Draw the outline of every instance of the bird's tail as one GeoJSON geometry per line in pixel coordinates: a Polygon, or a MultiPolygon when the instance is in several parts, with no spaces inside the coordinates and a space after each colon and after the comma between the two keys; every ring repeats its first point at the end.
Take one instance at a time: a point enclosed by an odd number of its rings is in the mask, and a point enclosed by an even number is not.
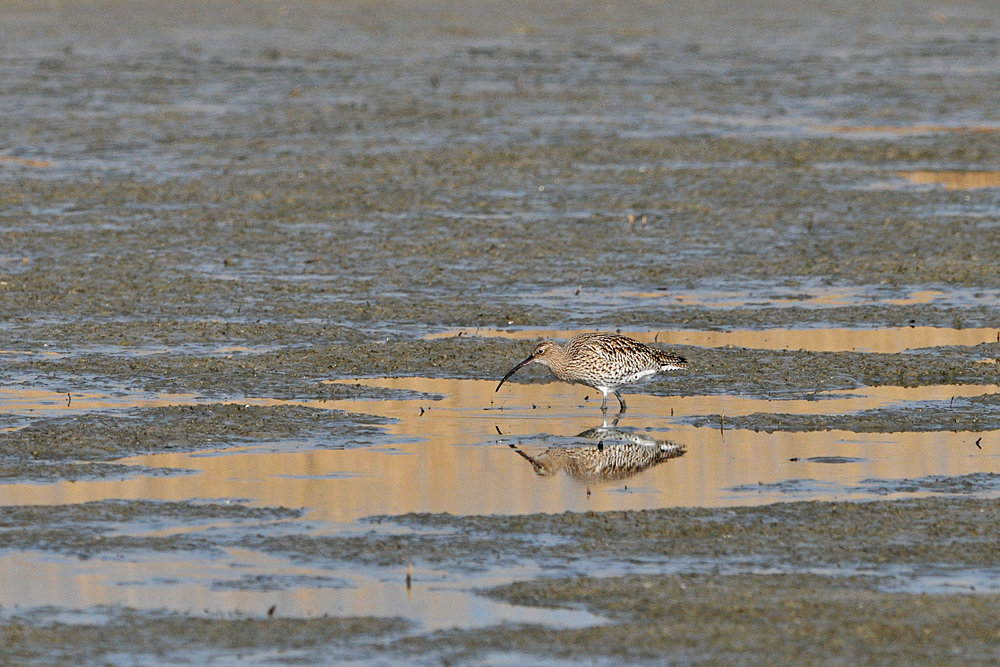
{"type": "Polygon", "coordinates": [[[685,368],[688,364],[687,360],[683,357],[664,352],[659,352],[657,361],[661,364],[660,371],[673,370],[677,370],[685,368]]]}

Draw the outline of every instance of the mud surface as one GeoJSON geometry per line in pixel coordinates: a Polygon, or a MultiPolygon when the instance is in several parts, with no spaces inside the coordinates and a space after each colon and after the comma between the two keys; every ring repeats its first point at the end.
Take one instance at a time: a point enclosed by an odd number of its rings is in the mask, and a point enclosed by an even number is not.
{"type": "MultiPolygon", "coordinates": [[[[413,525],[447,527],[457,530],[457,535],[390,538],[385,552],[404,553],[449,562],[448,549],[456,549],[455,561],[469,562],[465,549],[489,538],[502,524],[505,532],[493,554],[516,558],[598,558],[666,560],[681,556],[724,557],[772,566],[869,565],[888,562],[996,566],[997,558],[991,541],[999,528],[991,515],[998,501],[921,499],[891,502],[853,503],[790,503],[754,508],[666,510],[635,512],[577,513],[501,518],[488,517],[404,516],[395,520],[413,525]],[[549,544],[540,544],[530,536],[547,535],[556,538],[549,544]]],[[[293,554],[335,554],[337,549],[297,548],[294,544],[287,547],[293,554]]],[[[968,480],[968,484],[989,484],[989,480],[968,480]]],[[[921,481],[910,481],[915,490],[922,488],[921,481]]]]}
{"type": "Polygon", "coordinates": [[[301,509],[271,508],[255,508],[237,504],[190,503],[135,501],[104,501],[62,506],[17,506],[0,508],[0,549],[36,549],[68,554],[81,558],[110,553],[119,554],[130,552],[134,555],[143,551],[218,551],[224,544],[217,539],[203,534],[174,534],[159,536],[141,536],[121,533],[128,530],[151,530],[159,527],[170,528],[180,524],[195,526],[221,521],[246,524],[250,530],[259,529],[262,524],[301,517],[303,513],[301,509]]]}
{"type": "MultiPolygon", "coordinates": [[[[823,4],[796,4],[790,23],[783,2],[769,2],[743,14],[723,7],[658,9],[630,2],[609,12],[581,2],[500,13],[473,4],[365,5],[134,3],[117,8],[114,28],[88,3],[52,6],[23,2],[13,7],[3,35],[5,149],[0,317],[17,347],[168,344],[223,340],[229,344],[332,345],[414,327],[489,325],[615,326],[797,325],[817,317],[794,308],[717,313],[695,308],[608,308],[581,321],[573,302],[540,308],[525,298],[554,288],[667,290],[686,285],[777,281],[789,292],[802,283],[1000,288],[993,258],[1000,242],[996,191],[909,187],[896,171],[939,166],[987,169],[1000,163],[995,97],[996,20],[988,4],[966,8],[938,23],[932,4],[886,3],[854,15],[823,4]],[[628,224],[629,212],[647,221],[628,224]]],[[[997,307],[837,308],[831,320],[862,325],[993,323],[997,307]]],[[[367,358],[339,374],[383,372],[367,358]]],[[[433,368],[433,354],[412,361],[433,368]]]]}
{"type": "Polygon", "coordinates": [[[1000,605],[1000,595],[966,595],[930,596],[880,592],[876,582],[860,577],[841,578],[801,575],[686,575],[682,576],[641,576],[599,579],[589,578],[556,579],[515,585],[490,592],[504,599],[530,605],[584,604],[589,609],[608,614],[621,622],[598,630],[526,632],[505,628],[474,637],[467,633],[440,636],[429,645],[457,655],[490,651],[489,647],[506,646],[510,650],[562,657],[599,656],[618,661],[656,662],[665,656],[679,664],[829,664],[843,661],[855,664],[988,664],[999,657],[995,637],[1000,625],[993,616],[1000,605]]]}
{"type": "MultiPolygon", "coordinates": [[[[53,6],[25,1],[12,7],[2,35],[8,143],[0,169],[5,188],[0,208],[0,316],[7,350],[67,352],[68,356],[18,355],[4,361],[8,372],[67,388],[102,380],[160,391],[191,391],[220,396],[341,397],[321,379],[392,374],[486,377],[501,375],[523,348],[506,342],[414,341],[413,336],[440,327],[502,326],[683,328],[801,326],[990,326],[997,321],[995,257],[1000,241],[997,189],[954,190],[910,185],[896,173],[907,168],[989,168],[1000,164],[1000,124],[992,102],[997,26],[990,6],[970,6],[939,21],[932,4],[884,3],[870,13],[814,4],[766,2],[744,14],[721,6],[655,8],[631,2],[607,11],[583,2],[500,13],[472,4],[379,5],[130,3],[115,10],[114,28],[88,3],[53,6]],[[740,287],[755,283],[762,302],[825,286],[878,286],[887,297],[927,288],[967,289],[979,302],[798,307],[694,307],[671,301],[581,307],[579,300],[541,298],[552,290],[579,288],[584,293],[740,287]]],[[[680,392],[765,391],[768,386],[813,388],[875,382],[979,381],[988,371],[959,362],[976,351],[912,358],[762,359],[690,351],[700,370],[680,392]]]]}
{"type": "MultiPolygon", "coordinates": [[[[411,515],[371,519],[377,524],[397,524],[418,530],[401,534],[370,534],[347,537],[303,534],[262,535],[178,535],[108,538],[105,533],[127,522],[196,522],[214,519],[263,522],[300,517],[301,509],[251,508],[238,505],[110,501],[64,506],[6,507],[0,515],[7,547],[65,550],[75,553],[240,547],[322,562],[348,562],[387,566],[421,562],[453,568],[476,569],[534,559],[550,566],[579,559],[644,560],[659,561],[681,556],[733,559],[733,563],[757,563],[769,566],[870,565],[890,563],[997,566],[993,540],[998,531],[997,500],[924,498],[894,502],[842,503],[809,502],[726,509],[668,509],[633,512],[573,513],[511,517],[457,517],[449,515],[411,515]]],[[[996,475],[908,480],[865,480],[872,493],[901,492],[965,494],[996,488],[996,475]]]]}
{"type": "MultiPolygon", "coordinates": [[[[643,663],[668,658],[694,664],[727,664],[738,656],[750,664],[830,661],[830,657],[871,665],[903,659],[914,664],[987,664],[996,658],[998,594],[970,589],[929,595],[905,592],[913,576],[970,568],[989,573],[999,566],[995,547],[997,500],[929,498],[905,501],[860,503],[793,503],[756,508],[491,517],[411,516],[385,520],[434,534],[345,538],[308,537],[264,542],[250,535],[239,544],[326,563],[437,563],[452,568],[536,563],[555,575],[586,567],[603,575],[535,579],[482,592],[494,598],[526,606],[586,608],[610,619],[607,625],[581,630],[499,626],[482,630],[415,634],[399,619],[270,619],[261,611],[252,618],[212,618],[121,609],[102,610],[102,623],[52,623],[53,610],[7,616],[0,623],[10,655],[47,665],[81,655],[106,657],[121,650],[162,655],[170,662],[188,659],[191,651],[307,651],[297,658],[309,665],[338,650],[351,659],[479,664],[492,656],[544,656],[569,660],[598,658],[643,663]],[[662,571],[658,574],[607,576],[630,566],[662,571]],[[814,574],[815,570],[839,572],[837,576],[814,574]]],[[[265,522],[296,516],[292,510],[169,503],[100,503],[58,509],[33,507],[4,510],[3,521],[8,548],[38,548],[67,543],[57,528],[74,528],[80,535],[76,556],[89,557],[107,550],[129,559],[150,549],[222,549],[232,546],[232,534],[209,533],[196,538],[153,538],[131,541],[104,534],[121,521],[150,524],[184,517],[196,523],[221,518],[254,524],[253,533],[265,522]],[[56,526],[45,532],[33,527],[42,521],[56,526]]],[[[912,490],[955,491],[996,481],[972,478],[942,485],[942,480],[912,480],[912,490]]],[[[291,583],[280,579],[245,579],[218,585],[273,591],[291,583]]],[[[310,582],[313,587],[338,586],[337,580],[322,578],[310,582]]]]}
{"type": "MultiPolygon", "coordinates": [[[[382,433],[372,425],[386,423],[382,418],[295,406],[257,406],[233,404],[214,404],[125,410],[111,414],[92,413],[66,418],[39,419],[20,429],[0,434],[0,477],[10,478],[63,478],[72,480],[127,474],[151,474],[152,470],[143,466],[73,464],[80,461],[89,463],[104,462],[144,453],[217,449],[240,445],[292,440],[310,440],[313,447],[352,447],[369,445],[382,433]]],[[[178,470],[162,470],[159,474],[174,474],[178,470]]]]}
{"type": "MultiPolygon", "coordinates": [[[[726,418],[724,422],[727,428],[748,429],[767,432],[782,431],[799,431],[840,430],[859,432],[886,433],[933,431],[966,431],[975,432],[1000,430],[1000,414],[997,409],[1000,404],[1000,397],[996,393],[983,396],[967,398],[958,397],[947,401],[927,401],[901,407],[895,407],[864,411],[852,414],[832,415],[811,415],[776,413],[755,413],[750,415],[726,418]]],[[[711,415],[693,419],[692,423],[699,426],[718,426],[723,420],[723,415],[711,415]]]]}
{"type": "Polygon", "coordinates": [[[79,664],[97,660],[114,660],[124,655],[144,665],[166,660],[172,663],[203,660],[215,661],[229,656],[260,652],[270,655],[281,654],[283,660],[308,663],[327,659],[350,640],[356,647],[381,643],[386,638],[401,634],[409,626],[401,619],[350,618],[294,619],[280,618],[206,618],[189,615],[106,609],[107,621],[99,625],[50,621],[46,614],[17,615],[0,622],[0,631],[5,647],[2,664],[79,664]]]}
{"type": "MultiPolygon", "coordinates": [[[[46,378],[60,378],[57,382],[43,381],[58,391],[126,381],[140,390],[175,393],[193,392],[212,397],[232,394],[293,399],[400,398],[404,395],[347,384],[327,384],[324,380],[341,377],[417,375],[426,377],[501,378],[516,361],[529,354],[534,342],[469,337],[424,341],[403,341],[334,346],[312,346],[307,350],[205,358],[167,353],[128,359],[110,355],[85,355],[54,360],[9,361],[10,367],[30,376],[37,373],[46,378]],[[95,377],[73,380],[76,374],[95,377]]],[[[755,350],[735,348],[670,347],[690,360],[690,368],[644,383],[642,391],[657,395],[681,395],[737,393],[755,397],[800,398],[819,391],[883,385],[910,386],[941,384],[995,384],[998,380],[997,365],[982,361],[995,359],[1000,351],[996,344],[988,343],[973,347],[940,347],[900,354],[755,350]]],[[[552,376],[543,369],[524,369],[512,381],[519,382],[531,379],[553,381],[552,376]]]]}
{"type": "Polygon", "coordinates": [[[56,664],[110,658],[105,646],[133,656],[154,656],[170,663],[250,652],[279,653],[284,659],[304,664],[328,661],[332,656],[377,662],[394,659],[423,664],[481,664],[489,658],[586,660],[590,664],[658,664],[666,657],[682,664],[827,664],[837,660],[854,664],[985,665],[996,662],[1000,595],[965,594],[933,596],[880,592],[876,580],[863,577],[838,578],[809,575],[650,575],[619,578],[547,579],[494,590],[491,595],[520,604],[554,606],[583,604],[616,620],[606,627],[584,630],[552,630],[536,627],[499,627],[474,633],[455,631],[399,640],[408,625],[399,619],[347,618],[299,619],[269,618],[208,618],[110,609],[106,625],[53,623],[44,617],[18,616],[0,622],[7,664],[56,664]]]}
{"type": "MultiPolygon", "coordinates": [[[[5,4],[0,46],[0,390],[109,395],[108,406],[71,416],[53,415],[44,403],[0,408],[0,479],[55,482],[161,474],[115,461],[127,455],[222,449],[257,442],[352,448],[377,442],[384,419],[296,406],[244,406],[247,399],[400,399],[412,394],[326,380],[393,375],[499,379],[532,343],[472,337],[425,340],[424,335],[449,328],[756,329],[779,327],[994,327],[1000,320],[1000,190],[914,183],[900,172],[1000,171],[1000,21],[993,3],[882,2],[622,3],[328,2],[19,0],[5,4]],[[142,392],[187,394],[221,404],[138,408],[128,401],[142,392]]],[[[524,581],[492,593],[517,604],[580,605],[612,619],[606,627],[571,630],[538,627],[421,634],[401,619],[214,618],[115,608],[100,622],[64,623],[42,613],[3,614],[0,629],[10,664],[58,664],[150,655],[149,665],[291,651],[300,662],[349,661],[466,662],[527,659],[732,663],[972,664],[996,662],[996,595],[935,593],[932,599],[899,591],[899,568],[996,571],[996,479],[987,475],[864,481],[871,494],[949,494],[864,504],[798,503],[749,508],[494,517],[412,516],[382,519],[377,533],[343,535],[284,527],[302,512],[259,506],[133,501],[2,508],[4,551],[132,559],[181,551],[208,560],[235,548],[294,562],[399,567],[415,562],[471,572],[532,562],[569,574],[593,561],[619,572],[643,562],[665,570],[641,576],[524,581]],[[198,530],[202,521],[232,521],[236,529],[198,530]],[[680,558],[707,565],[671,572],[680,558]]],[[[691,371],[642,386],[653,394],[809,398],[821,390],[997,382],[997,343],[890,354],[682,347],[691,371]]],[[[995,395],[834,415],[757,414],[724,419],[728,429],[861,431],[1000,430],[995,395]]],[[[339,586],[332,576],[261,574],[217,584],[237,591],[339,586]]],[[[546,375],[526,370],[517,381],[540,382],[546,375]]]]}

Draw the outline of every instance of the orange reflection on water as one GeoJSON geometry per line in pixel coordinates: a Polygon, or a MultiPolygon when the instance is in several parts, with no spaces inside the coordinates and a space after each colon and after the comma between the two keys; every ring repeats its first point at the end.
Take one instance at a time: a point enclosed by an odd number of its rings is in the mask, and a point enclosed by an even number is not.
{"type": "Polygon", "coordinates": [[[194,404],[201,402],[195,394],[174,394],[154,395],[148,394],[113,396],[107,394],[90,392],[71,392],[65,393],[21,387],[0,387],[0,414],[5,413],[30,415],[38,412],[56,411],[60,414],[83,413],[99,410],[130,408],[147,408],[194,404]]]}
{"type": "MultiPolygon", "coordinates": [[[[974,346],[986,342],[999,342],[1000,330],[993,328],[956,329],[932,327],[898,327],[881,329],[857,329],[835,328],[813,329],[781,329],[722,331],[622,331],[626,335],[645,343],[659,342],[668,345],[689,345],[712,348],[730,346],[756,349],[826,351],[830,352],[849,351],[880,353],[896,353],[906,350],[930,347],[954,345],[974,346]]],[[[460,335],[525,340],[542,338],[565,340],[585,330],[504,330],[477,328],[473,329],[456,329],[428,335],[426,339],[441,339],[460,335]]]]}
{"type": "Polygon", "coordinates": [[[55,166],[55,162],[47,160],[31,159],[23,158],[12,156],[0,156],[0,163],[8,163],[15,164],[37,168],[47,168],[55,166]]]}
{"type": "Polygon", "coordinates": [[[758,286],[750,288],[722,289],[713,288],[669,289],[664,288],[649,292],[608,289],[557,288],[531,296],[532,300],[551,301],[588,306],[600,305],[620,307],[622,303],[630,301],[652,301],[668,306],[674,302],[687,306],[713,308],[773,307],[801,306],[814,308],[818,306],[829,307],[869,304],[909,305],[926,304],[943,299],[954,298],[956,294],[937,289],[916,290],[903,296],[892,296],[881,290],[858,286],[820,286],[798,285],[790,286],[758,286]]]}
{"type": "MultiPolygon", "coordinates": [[[[989,471],[1000,473],[1000,461],[987,445],[980,451],[971,444],[980,435],[989,444],[995,433],[931,433],[860,434],[837,431],[771,434],[692,427],[681,422],[687,417],[711,414],[733,416],[755,412],[843,413],[917,400],[944,400],[999,392],[1000,386],[881,387],[819,394],[823,400],[770,401],[732,396],[661,397],[630,393],[629,410],[619,425],[659,440],[669,440],[686,448],[685,455],[662,462],[627,479],[581,482],[563,473],[540,477],[526,459],[508,446],[514,444],[531,458],[602,423],[593,390],[559,383],[510,385],[495,394],[496,380],[385,378],[349,381],[367,385],[442,395],[442,401],[429,399],[296,402],[251,398],[239,402],[260,405],[299,405],[380,415],[398,420],[386,426],[385,444],[358,448],[350,437],[229,449],[196,453],[143,455],[124,460],[125,464],[192,469],[200,474],[44,484],[0,485],[0,496],[5,504],[72,503],[109,498],[138,498],[172,500],[246,498],[260,504],[311,508],[308,519],[347,523],[368,515],[413,512],[449,512],[455,514],[503,514],[769,503],[789,497],[763,486],[760,493],[733,492],[731,488],[806,478],[836,487],[806,495],[810,498],[850,497],[853,491],[842,489],[869,477],[895,479],[989,471]],[[860,459],[840,465],[807,462],[808,457],[836,457],[860,459]]],[[[46,408],[55,414],[74,409],[59,404],[46,408]]],[[[108,406],[122,401],[108,396],[108,406]]],[[[576,438],[582,447],[594,443],[576,438]]]]}
{"type": "Polygon", "coordinates": [[[0,555],[0,567],[6,575],[0,579],[0,600],[5,606],[70,608],[98,616],[100,606],[180,611],[193,616],[242,613],[258,616],[274,604],[280,616],[305,617],[320,614],[417,618],[424,631],[483,626],[499,622],[543,624],[559,627],[580,627],[604,623],[603,619],[582,610],[559,610],[515,606],[471,593],[470,588],[484,588],[511,582],[515,576],[494,575],[470,577],[458,585],[443,580],[441,573],[418,569],[409,595],[402,592],[403,581],[372,575],[370,571],[330,570],[329,566],[301,564],[253,550],[229,548],[224,558],[178,558],[172,554],[142,557],[138,562],[116,555],[84,559],[50,554],[40,558],[36,552],[10,551],[0,555]],[[249,586],[221,587],[216,584],[274,577],[279,581],[302,577],[304,581],[287,589],[249,586]]]}
{"type": "Polygon", "coordinates": [[[991,187],[1000,187],[1000,171],[908,171],[898,172],[898,175],[916,184],[943,184],[949,190],[973,189],[991,187]]]}

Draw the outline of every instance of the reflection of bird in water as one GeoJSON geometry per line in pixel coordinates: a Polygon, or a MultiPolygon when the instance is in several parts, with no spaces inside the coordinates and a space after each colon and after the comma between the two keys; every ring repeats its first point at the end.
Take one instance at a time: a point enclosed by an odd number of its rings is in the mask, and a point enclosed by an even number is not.
{"type": "Polygon", "coordinates": [[[647,435],[604,426],[585,431],[577,437],[600,441],[594,446],[577,447],[571,446],[550,448],[534,457],[528,455],[512,444],[508,445],[531,463],[537,475],[550,476],[563,469],[569,477],[582,481],[614,481],[626,479],[670,459],[682,456],[686,450],[683,445],[665,440],[658,441],[647,435]],[[608,444],[603,441],[612,439],[622,441],[608,444]]]}
{"type": "Polygon", "coordinates": [[[603,396],[602,410],[606,410],[608,392],[614,393],[620,404],[620,412],[625,412],[626,404],[617,388],[662,371],[680,369],[688,364],[685,359],[618,334],[602,333],[583,333],[571,338],[565,347],[549,341],[540,342],[531,354],[506,374],[497,387],[497,391],[507,379],[522,367],[530,363],[539,363],[549,368],[560,380],[587,385],[601,391],[603,396]]]}

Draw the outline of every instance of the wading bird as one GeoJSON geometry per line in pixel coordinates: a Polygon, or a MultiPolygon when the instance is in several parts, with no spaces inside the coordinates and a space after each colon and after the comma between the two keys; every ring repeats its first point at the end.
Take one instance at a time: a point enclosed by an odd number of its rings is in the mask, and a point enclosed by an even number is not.
{"type": "Polygon", "coordinates": [[[626,412],[627,406],[618,388],[662,371],[681,369],[687,365],[687,361],[683,358],[618,334],[598,333],[582,333],[571,338],[564,347],[550,341],[540,342],[529,356],[508,372],[498,385],[496,391],[518,370],[529,363],[539,363],[547,367],[562,381],[583,384],[601,391],[604,398],[601,409],[606,412],[608,392],[612,392],[618,399],[621,413],[626,412]]]}

